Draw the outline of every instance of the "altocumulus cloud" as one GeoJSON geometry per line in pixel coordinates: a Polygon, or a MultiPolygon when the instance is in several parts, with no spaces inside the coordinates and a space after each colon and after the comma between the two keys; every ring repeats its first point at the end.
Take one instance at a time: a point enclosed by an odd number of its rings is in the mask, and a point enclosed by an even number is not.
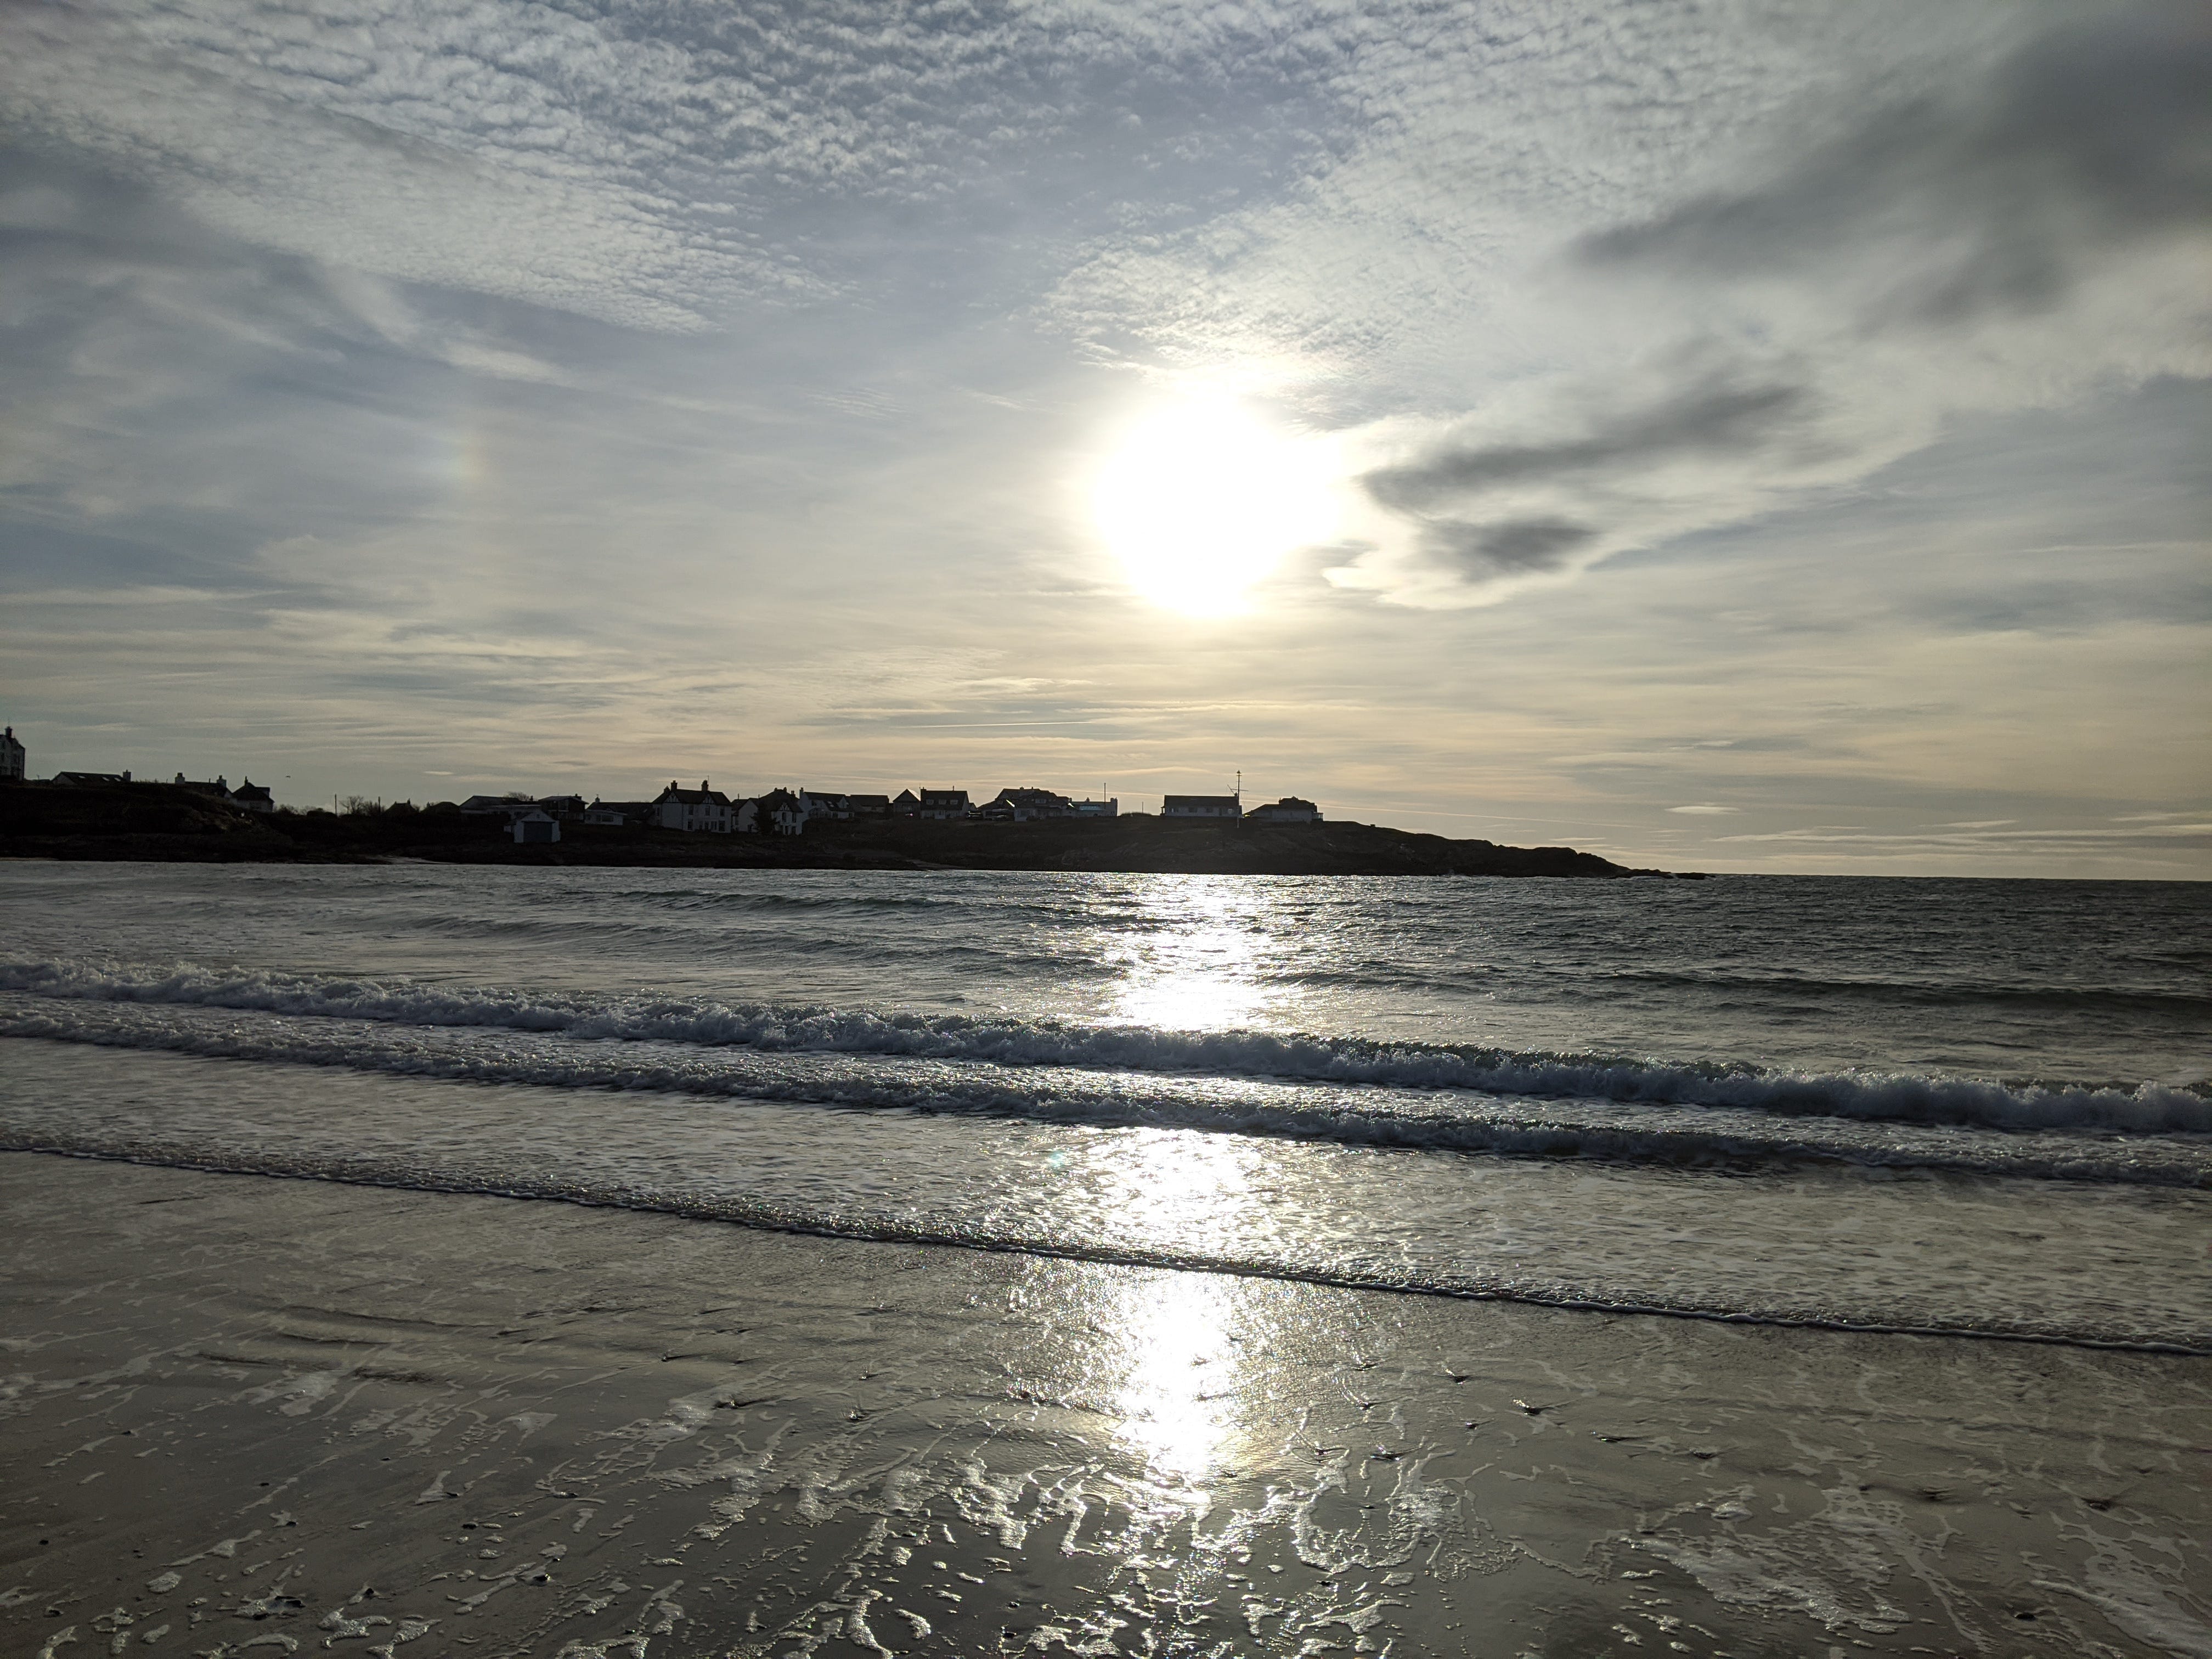
{"type": "Polygon", "coordinates": [[[936,257],[964,237],[1035,227],[1049,244],[1189,220],[1199,204],[1272,179],[1316,149],[1326,88],[1273,66],[1287,52],[1275,19],[1147,7],[994,4],[921,9],[842,0],[722,7],[320,0],[280,10],[184,0],[161,7],[27,8],[14,15],[0,105],[20,133],[60,144],[160,188],[210,223],[254,242],[391,278],[493,293],[647,330],[700,331],[746,305],[833,302],[921,275],[973,274],[974,255],[936,257]]]}

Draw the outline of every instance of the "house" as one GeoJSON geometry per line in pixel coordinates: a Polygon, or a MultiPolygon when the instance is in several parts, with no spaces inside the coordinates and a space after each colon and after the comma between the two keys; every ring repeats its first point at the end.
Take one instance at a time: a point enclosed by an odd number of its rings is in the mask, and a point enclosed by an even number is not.
{"type": "Polygon", "coordinates": [[[890,804],[890,814],[894,817],[912,818],[920,816],[921,799],[911,789],[903,789],[890,804]]]}
{"type": "Polygon", "coordinates": [[[1096,800],[1087,799],[1069,801],[1069,816],[1081,818],[1118,817],[1118,797],[1096,800]]]}
{"type": "Polygon", "coordinates": [[[0,782],[24,781],[27,777],[27,749],[15,737],[10,725],[0,736],[0,782]]]}
{"type": "Polygon", "coordinates": [[[115,774],[64,770],[53,775],[52,782],[71,786],[113,786],[129,784],[131,781],[131,774],[127,770],[115,774]]]}
{"type": "Polygon", "coordinates": [[[533,799],[518,792],[497,796],[479,794],[471,796],[460,803],[459,810],[465,816],[505,816],[511,818],[518,813],[534,809],[536,804],[533,799]]]}
{"type": "Polygon", "coordinates": [[[854,815],[850,797],[839,793],[810,791],[802,787],[793,793],[799,808],[807,817],[848,821],[854,815]]]}
{"type": "Polygon", "coordinates": [[[271,791],[267,787],[253,785],[249,779],[242,779],[240,786],[229,793],[228,799],[234,805],[248,811],[266,814],[275,812],[276,805],[271,791]]]}
{"type": "Polygon", "coordinates": [[[890,797],[881,794],[854,794],[846,798],[849,805],[851,816],[854,817],[884,818],[892,815],[892,802],[890,797]]]}
{"type": "Polygon", "coordinates": [[[915,816],[926,819],[962,819],[972,816],[973,811],[967,792],[963,789],[924,789],[920,793],[915,816]]]}
{"type": "Polygon", "coordinates": [[[586,805],[580,797],[573,794],[539,798],[536,803],[538,809],[556,821],[563,821],[572,818],[581,818],[587,809],[586,805]]]}
{"type": "Polygon", "coordinates": [[[1276,802],[1256,806],[1245,815],[1248,821],[1279,823],[1315,823],[1322,821],[1322,814],[1314,803],[1297,797],[1286,797],[1276,802]]]}
{"type": "Polygon", "coordinates": [[[808,816],[800,796],[789,790],[778,788],[748,804],[755,810],[754,831],[797,836],[803,832],[808,816]]]}
{"type": "Polygon", "coordinates": [[[1071,816],[1071,802],[1058,793],[1041,787],[1002,788],[997,796],[982,808],[982,817],[1020,822],[1036,819],[1059,818],[1071,816]]]}
{"type": "Polygon", "coordinates": [[[557,843],[561,838],[561,823],[546,812],[533,808],[516,815],[510,823],[510,832],[516,845],[557,843]]]}
{"type": "Polygon", "coordinates": [[[580,817],[586,824],[611,827],[643,825],[652,817],[653,808],[645,802],[607,802],[595,798],[584,810],[580,817]]]}
{"type": "Polygon", "coordinates": [[[1220,796],[1169,794],[1164,797],[1161,815],[1164,818],[1199,818],[1237,820],[1242,818],[1241,798],[1237,795],[1220,796]]]}
{"type": "Polygon", "coordinates": [[[702,780],[697,790],[685,789],[672,781],[653,803],[653,822],[660,827],[688,832],[731,833],[733,826],[732,805],[727,795],[712,789],[708,780],[702,780]]]}

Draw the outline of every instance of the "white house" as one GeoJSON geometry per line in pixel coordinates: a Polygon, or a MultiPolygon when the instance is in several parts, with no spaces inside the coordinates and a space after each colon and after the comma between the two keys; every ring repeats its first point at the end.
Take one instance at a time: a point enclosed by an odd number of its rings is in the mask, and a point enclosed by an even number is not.
{"type": "Polygon", "coordinates": [[[1246,814],[1248,820],[1261,823],[1315,823],[1322,821],[1322,814],[1315,803],[1295,797],[1286,797],[1276,802],[1257,806],[1246,814]]]}
{"type": "Polygon", "coordinates": [[[732,804],[726,794],[712,789],[704,779],[696,790],[682,788],[673,781],[653,802],[653,823],[660,827],[690,832],[730,833],[733,828],[732,804]]]}
{"type": "Polygon", "coordinates": [[[1077,817],[1101,817],[1110,818],[1118,817],[1118,797],[1096,800],[1088,799],[1071,800],[1068,804],[1069,815],[1077,817]]]}
{"type": "Polygon", "coordinates": [[[229,792],[228,798],[232,804],[249,811],[264,814],[274,813],[276,805],[271,791],[267,787],[253,785],[249,779],[243,779],[237,788],[229,792]]]}
{"type": "Polygon", "coordinates": [[[514,817],[509,827],[514,843],[519,844],[556,843],[561,840],[561,823],[548,813],[533,809],[514,817]]]}
{"type": "Polygon", "coordinates": [[[842,793],[811,791],[802,787],[793,793],[798,807],[809,818],[823,818],[839,821],[849,820],[854,816],[851,797],[842,793]]]}
{"type": "Polygon", "coordinates": [[[1071,817],[1071,804],[1066,797],[1047,789],[1035,787],[1003,787],[996,797],[981,809],[981,816],[1018,822],[1071,817]]]}
{"type": "Polygon", "coordinates": [[[1164,797],[1161,815],[1164,818],[1201,818],[1237,820],[1242,818],[1241,798],[1237,795],[1219,796],[1170,794],[1164,797]]]}
{"type": "Polygon", "coordinates": [[[27,778],[27,749],[15,737],[10,725],[0,736],[0,781],[21,781],[27,778]]]}
{"type": "Polygon", "coordinates": [[[792,836],[802,834],[809,816],[804,805],[802,797],[788,790],[777,789],[744,805],[753,810],[749,823],[751,832],[792,836]]]}
{"type": "Polygon", "coordinates": [[[920,818],[938,820],[966,818],[973,814],[968,793],[964,789],[925,789],[920,792],[916,814],[920,818]]]}

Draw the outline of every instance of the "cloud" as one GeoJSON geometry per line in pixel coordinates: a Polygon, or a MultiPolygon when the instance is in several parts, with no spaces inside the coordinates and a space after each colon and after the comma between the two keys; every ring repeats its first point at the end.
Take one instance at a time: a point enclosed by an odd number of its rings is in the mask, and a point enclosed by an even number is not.
{"type": "Polygon", "coordinates": [[[2086,271],[2136,240],[2212,228],[2212,15],[2193,3],[2108,13],[2037,40],[1964,94],[1929,94],[1872,112],[1863,125],[1823,144],[1756,188],[1705,194],[1650,222],[1613,228],[1582,239],[1577,252],[1594,265],[1667,268],[1726,280],[1845,264],[1887,270],[1866,295],[1869,320],[1954,321],[1990,307],[2048,311],[2076,286],[2086,271]]]}
{"type": "Polygon", "coordinates": [[[1592,539],[1595,532],[1588,526],[1556,520],[1532,519],[1486,526],[1450,522],[1434,524],[1424,536],[1424,550],[1452,562],[1476,580],[1557,570],[1564,566],[1573,551],[1592,539]]]}
{"type": "Polygon", "coordinates": [[[408,0],[318,0],[244,11],[217,0],[28,9],[12,17],[0,112],[21,136],[94,158],[118,175],[155,185],[209,224],[261,245],[388,278],[501,295],[643,330],[696,332],[753,311],[896,295],[944,308],[1013,278],[1034,289],[1038,266],[1084,240],[1189,222],[1298,166],[1320,149],[1330,92],[1297,63],[1327,38],[1283,39],[1274,17],[1177,7],[983,3],[945,15],[862,0],[774,0],[747,7],[638,9],[600,0],[557,7],[507,0],[438,8],[408,0]]]}
{"type": "MultiPolygon", "coordinates": [[[[1455,420],[1386,420],[1352,435],[1347,447],[1375,457],[1358,481],[1374,514],[1357,532],[1365,549],[1330,579],[1405,605],[1485,604],[1694,531],[1747,523],[1818,492],[1841,492],[1933,441],[1961,416],[2062,405],[2099,386],[2212,372],[2212,313],[2201,274],[2212,252],[2212,24],[2199,8],[2150,7],[2066,26],[1940,86],[1863,109],[1841,128],[1797,143],[1796,156],[1733,185],[1571,239],[1521,326],[1559,343],[1557,367],[1497,382],[1481,404],[1455,420]],[[1485,557],[1533,523],[1575,528],[1534,558],[1485,557]]],[[[1995,599],[1961,613],[2008,613],[1995,599]]]]}
{"type": "Polygon", "coordinates": [[[1694,816],[1712,816],[1732,815],[1738,810],[1733,807],[1707,803],[1674,806],[1667,809],[1669,813],[1694,816]]]}
{"type": "Polygon", "coordinates": [[[1720,836],[1718,843],[1792,843],[1830,847],[1855,846],[1887,852],[1909,847],[1962,851],[2002,848],[2097,849],[2132,847],[2161,848],[2176,840],[2212,845],[2212,818],[2192,822],[2177,822],[2130,830],[2062,827],[2005,830],[1994,829],[1893,832],[1875,832],[1850,828],[1818,828],[1720,836]]]}
{"type": "MultiPolygon", "coordinates": [[[[1400,513],[1419,514],[1496,487],[1584,472],[1612,464],[1737,449],[1767,440],[1807,399],[1802,386],[1764,386],[1747,387],[1702,386],[1687,389],[1650,409],[1607,412],[1594,431],[1550,443],[1460,447],[1446,444],[1408,464],[1370,471],[1360,482],[1376,503],[1400,513]]],[[[1571,543],[1589,539],[1589,529],[1572,526],[1571,543]]]]}
{"type": "MultiPolygon", "coordinates": [[[[47,727],[52,764],[161,764],[187,727],[347,792],[404,793],[429,768],[608,785],[626,774],[1068,781],[1258,772],[1359,812],[1472,809],[1528,839],[1607,842],[1639,863],[1723,831],[1859,817],[1868,833],[2187,806],[2202,775],[2205,380],[2203,233],[2180,203],[2197,119],[2160,80],[2135,131],[2122,84],[2176,13],[2112,5],[1744,0],[1718,8],[1413,0],[981,0],[950,8],[781,0],[725,8],[404,0],[119,0],[19,9],[0,68],[0,118],[23,142],[0,159],[0,561],[16,721],[47,727]],[[1346,458],[1342,540],[1291,556],[1233,627],[1145,612],[1089,538],[1081,479],[1159,382],[1203,371],[1346,458]]],[[[2166,836],[2112,854],[2153,872],[2202,851],[2166,836]]],[[[2040,860],[2044,843],[1979,843],[1937,860],[2040,860]]],[[[1784,841],[1738,850],[1752,861],[1826,858],[1784,841]]]]}

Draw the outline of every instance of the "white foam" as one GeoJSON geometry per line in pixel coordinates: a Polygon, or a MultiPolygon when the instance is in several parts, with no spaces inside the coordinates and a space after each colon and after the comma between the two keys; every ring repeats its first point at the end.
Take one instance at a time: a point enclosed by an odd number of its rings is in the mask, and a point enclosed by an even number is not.
{"type": "Polygon", "coordinates": [[[1149,1027],[748,1004],[638,994],[598,998],[511,988],[427,985],[401,979],[324,978],[271,971],[62,960],[0,964],[0,988],[41,999],[233,1009],[424,1027],[477,1027],[707,1048],[894,1056],[1243,1079],[1274,1079],[1750,1109],[1770,1115],[2143,1135],[2212,1133],[2212,1099],[2197,1090],[2146,1081],[2133,1087],[2009,1083],[1984,1079],[1864,1071],[1826,1073],[1453,1045],[1428,1045],[1255,1030],[1190,1032],[1149,1027]]]}
{"type": "Polygon", "coordinates": [[[462,1081],[600,1089],[1003,1117],[1105,1127],[1158,1127],[1359,1146],[1679,1164],[1817,1160],[1993,1175],[2175,1186],[2212,1186],[2212,1147],[2193,1138],[2095,1137],[2056,1131],[2005,1133],[1975,1128],[1770,1115],[1742,1109],[1139,1072],[891,1055],[761,1050],[480,1028],[402,1026],[358,1019],[185,1006],[90,1005],[0,994],[0,1036],[462,1081]]]}

